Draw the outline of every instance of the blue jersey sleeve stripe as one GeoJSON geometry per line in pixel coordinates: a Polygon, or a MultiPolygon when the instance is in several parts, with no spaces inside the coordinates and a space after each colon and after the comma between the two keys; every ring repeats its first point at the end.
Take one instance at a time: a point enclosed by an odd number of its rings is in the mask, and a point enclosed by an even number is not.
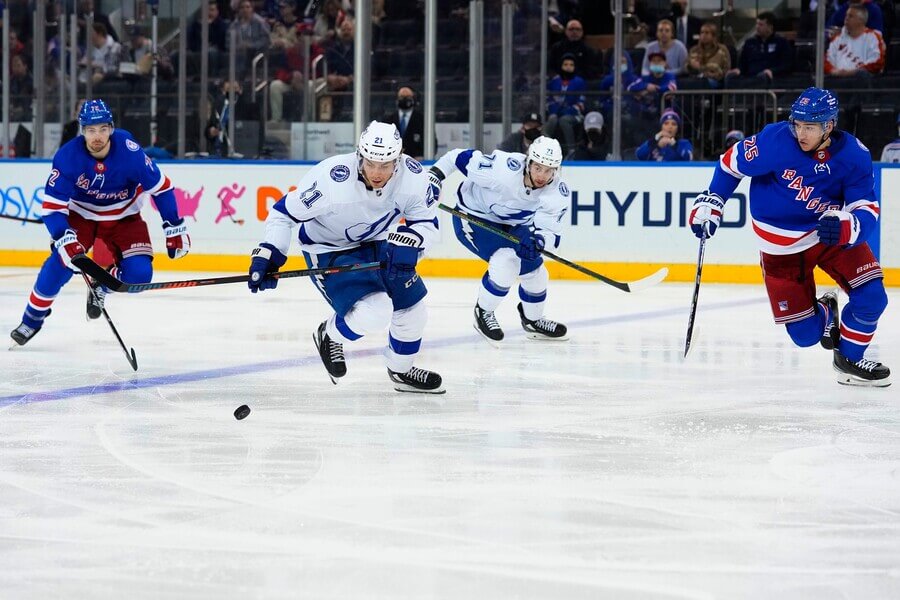
{"type": "Polygon", "coordinates": [[[458,169],[466,176],[468,175],[468,171],[467,166],[473,155],[474,150],[468,149],[458,154],[455,163],[458,169]]]}
{"type": "Polygon", "coordinates": [[[273,205],[273,209],[283,214],[289,218],[296,223],[300,223],[302,220],[297,219],[287,210],[286,205],[286,196],[284,196],[273,205]]]}

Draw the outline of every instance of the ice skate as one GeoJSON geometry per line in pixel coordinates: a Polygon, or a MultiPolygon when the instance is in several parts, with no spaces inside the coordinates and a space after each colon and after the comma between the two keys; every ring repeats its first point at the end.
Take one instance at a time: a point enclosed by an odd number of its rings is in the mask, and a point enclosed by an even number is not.
{"type": "Polygon", "coordinates": [[[333,384],[337,385],[337,379],[346,375],[347,369],[343,351],[343,344],[332,341],[326,332],[326,322],[322,322],[318,328],[313,334],[313,340],[319,352],[320,357],[333,384]]]}
{"type": "Polygon", "coordinates": [[[486,311],[476,304],[474,311],[474,321],[473,325],[476,330],[490,342],[495,345],[504,339],[504,334],[497,320],[493,311],[486,311]]]}
{"type": "Polygon", "coordinates": [[[886,387],[891,385],[890,374],[890,369],[881,363],[869,360],[864,358],[856,362],[851,361],[835,349],[833,364],[834,369],[838,374],[837,380],[839,384],[856,386],[877,387],[886,387]]]}
{"type": "Polygon", "coordinates": [[[105,298],[108,292],[98,281],[91,281],[90,288],[87,293],[86,310],[86,315],[88,320],[94,320],[99,318],[102,314],[105,304],[105,298]]]}
{"type": "Polygon", "coordinates": [[[434,372],[413,367],[405,373],[400,373],[394,372],[388,369],[388,373],[390,378],[394,384],[394,389],[401,392],[437,394],[442,394],[446,391],[442,386],[442,380],[441,376],[434,372]]]}
{"type": "Polygon", "coordinates": [[[526,337],[537,340],[556,341],[563,341],[568,339],[566,326],[551,320],[543,318],[533,321],[529,320],[525,315],[522,303],[518,303],[518,308],[523,328],[526,332],[526,337]]]}
{"type": "Polygon", "coordinates": [[[838,345],[840,338],[840,321],[837,297],[837,292],[831,291],[824,294],[818,301],[828,306],[832,314],[832,319],[827,323],[822,337],[820,341],[821,346],[827,350],[834,350],[838,345]]]}

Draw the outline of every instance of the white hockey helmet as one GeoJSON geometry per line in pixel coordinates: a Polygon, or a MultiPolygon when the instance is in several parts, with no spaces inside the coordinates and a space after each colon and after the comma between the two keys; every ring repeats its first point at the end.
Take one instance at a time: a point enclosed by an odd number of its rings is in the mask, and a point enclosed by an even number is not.
{"type": "Polygon", "coordinates": [[[530,145],[528,149],[528,160],[545,166],[551,168],[559,168],[562,161],[562,151],[559,142],[555,139],[545,136],[539,136],[530,145]]]}
{"type": "Polygon", "coordinates": [[[388,162],[398,159],[402,151],[402,140],[400,134],[395,125],[376,121],[372,121],[361,134],[358,145],[358,152],[361,157],[376,162],[388,162]]]}

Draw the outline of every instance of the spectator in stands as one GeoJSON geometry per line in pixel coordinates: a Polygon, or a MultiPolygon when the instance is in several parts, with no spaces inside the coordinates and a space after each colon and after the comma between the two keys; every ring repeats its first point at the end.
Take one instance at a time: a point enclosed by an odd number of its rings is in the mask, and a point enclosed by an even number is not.
{"type": "MultiPolygon", "coordinates": [[[[291,115],[289,109],[287,116],[284,109],[285,103],[284,99],[287,94],[293,94],[295,98],[302,98],[305,93],[303,46],[299,41],[293,45],[286,48],[276,66],[274,79],[270,83],[269,99],[270,103],[270,117],[271,121],[296,120],[302,115],[291,115]]],[[[315,79],[322,74],[312,72],[313,61],[319,56],[325,53],[322,47],[315,43],[311,43],[309,58],[310,79],[315,79]]],[[[304,31],[309,25],[300,24],[300,30],[304,31]]],[[[320,65],[319,70],[321,71],[324,65],[320,65]]]]}
{"type": "Polygon", "coordinates": [[[565,156],[575,144],[576,127],[580,124],[585,108],[585,99],[586,83],[582,77],[576,75],[576,60],[573,54],[564,54],[559,67],[559,74],[548,82],[548,105],[547,109],[548,121],[545,131],[545,136],[557,138],[560,142],[565,156]]]}
{"type": "Polygon", "coordinates": [[[92,29],[90,53],[81,60],[85,69],[81,72],[80,81],[85,82],[89,76],[95,85],[107,77],[118,77],[119,60],[121,55],[121,46],[108,33],[104,23],[95,22],[92,29]]]}
{"type": "MultiPolygon", "coordinates": [[[[397,95],[397,109],[384,115],[382,122],[395,124],[402,138],[403,146],[403,152],[419,160],[424,158],[424,117],[422,112],[417,109],[416,95],[412,87],[404,86],[399,89],[397,95]]],[[[435,139],[435,151],[438,146],[435,139]]]]}
{"type": "Polygon", "coordinates": [[[80,125],[78,118],[82,107],[86,100],[82,97],[77,103],[71,120],[64,124],[60,142],[60,147],[72,139],[78,136],[80,132],[80,125]]]}
{"type": "Polygon", "coordinates": [[[240,63],[238,70],[243,71],[254,55],[267,49],[270,43],[270,28],[264,19],[256,13],[251,0],[239,0],[237,17],[230,25],[228,35],[229,42],[232,30],[236,32],[236,44],[237,58],[240,63]]]}
{"type": "Polygon", "coordinates": [[[84,47],[88,45],[86,41],[87,20],[86,19],[87,15],[92,13],[92,22],[95,24],[104,24],[108,35],[116,42],[120,41],[118,36],[107,14],[95,10],[95,4],[93,0],[80,0],[78,4],[77,19],[79,33],[78,34],[79,44],[84,47]]]}
{"type": "MultiPolygon", "coordinates": [[[[208,5],[208,41],[210,53],[220,53],[224,56],[227,52],[228,23],[221,17],[218,4],[216,0],[209,0],[208,5]]],[[[196,20],[189,25],[187,42],[188,48],[191,52],[200,52],[202,44],[202,29],[201,16],[196,20]]]]}
{"type": "Polygon", "coordinates": [[[34,95],[34,88],[33,79],[28,67],[25,56],[21,54],[16,54],[11,56],[10,67],[10,115],[11,121],[20,121],[32,119],[31,108],[34,95]]]}
{"type": "Polygon", "coordinates": [[[844,0],[838,7],[828,20],[827,27],[834,30],[835,36],[846,23],[845,18],[851,6],[857,3],[861,3],[867,11],[867,19],[864,26],[882,33],[884,30],[884,16],[881,7],[876,3],[871,0],[844,0]]]}
{"type": "Polygon", "coordinates": [[[743,131],[739,130],[732,130],[726,133],[723,152],[732,146],[736,143],[745,139],[745,135],[743,131]]]}
{"type": "Polygon", "coordinates": [[[324,0],[324,4],[315,18],[314,33],[314,41],[320,44],[326,45],[332,42],[335,38],[340,24],[346,16],[342,8],[340,0],[324,0]]]}
{"type": "Polygon", "coordinates": [[[881,158],[881,162],[890,163],[900,163],[900,113],[897,114],[897,123],[898,137],[893,141],[884,146],[881,158]]]}
{"type": "MultiPolygon", "coordinates": [[[[135,75],[146,77],[151,76],[153,59],[152,46],[152,41],[146,37],[144,30],[136,25],[131,28],[129,44],[122,47],[120,70],[124,75],[125,71],[124,62],[134,64],[135,75]]],[[[160,46],[157,53],[157,71],[160,78],[171,79],[174,75],[174,68],[171,60],[165,48],[160,46]]]]}
{"type": "Polygon", "coordinates": [[[689,49],[699,41],[699,35],[703,21],[699,18],[689,14],[688,0],[673,0],[671,7],[671,12],[665,18],[671,21],[675,25],[674,38],[682,42],[689,49]]]}
{"type": "Polygon", "coordinates": [[[539,113],[533,112],[527,112],[521,119],[522,124],[518,131],[513,132],[498,145],[496,149],[507,152],[515,152],[527,154],[528,149],[533,141],[542,134],[542,119],[539,113]]]}
{"type": "MultiPolygon", "coordinates": [[[[328,68],[327,83],[329,91],[348,92],[352,90],[354,74],[354,19],[346,16],[341,22],[336,37],[328,47],[326,51],[326,60],[328,68]]],[[[330,101],[332,113],[339,112],[344,102],[341,96],[332,96],[330,101]]]]}
{"type": "Polygon", "coordinates": [[[643,76],[634,80],[628,88],[637,104],[641,116],[655,120],[659,112],[662,94],[668,91],[677,91],[677,82],[674,75],[666,67],[666,55],[659,51],[649,54],[649,75],[643,76]]]}
{"type": "Polygon", "coordinates": [[[773,13],[765,12],[758,15],[756,22],[756,35],[746,40],[740,54],[739,67],[731,70],[727,73],[727,78],[742,77],[743,79],[734,86],[752,85],[751,81],[755,78],[766,85],[770,84],[775,78],[790,73],[792,66],[792,54],[789,42],[775,32],[775,18],[773,13]]]}
{"type": "Polygon", "coordinates": [[[827,50],[824,68],[826,74],[832,77],[850,77],[867,79],[883,71],[885,64],[886,48],[880,32],[866,26],[867,18],[867,8],[861,4],[853,4],[846,13],[843,30],[833,38],[827,50]]]}
{"type": "MultiPolygon", "coordinates": [[[[623,93],[628,91],[631,85],[639,78],[634,69],[630,54],[627,52],[623,52],[620,58],[618,68],[613,64],[614,58],[614,54],[610,54],[610,58],[609,73],[601,80],[599,88],[600,92],[610,92],[613,88],[616,74],[621,77],[623,93]]],[[[612,115],[613,103],[612,95],[603,97],[600,103],[601,110],[608,116],[612,115]]],[[[631,108],[634,108],[634,103],[630,103],[631,108]]]]}
{"type": "MultiPolygon", "coordinates": [[[[18,31],[14,28],[10,27],[8,35],[9,35],[9,42],[10,56],[22,55],[26,54],[26,49],[25,45],[21,40],[18,31]]],[[[0,44],[0,56],[2,56],[2,44],[0,44]]],[[[0,23],[2,23],[2,19],[0,19],[0,23]]]]}
{"type": "Polygon", "coordinates": [[[687,65],[688,55],[687,49],[683,43],[673,38],[674,25],[669,19],[661,19],[657,25],[657,40],[648,44],[641,70],[641,75],[649,75],[649,55],[656,53],[663,53],[666,59],[667,69],[673,76],[683,73],[687,65]]]}
{"type": "Polygon", "coordinates": [[[226,80],[221,82],[210,99],[210,112],[205,131],[205,135],[207,142],[207,148],[210,155],[219,156],[228,156],[232,146],[228,136],[229,122],[232,117],[235,108],[240,104],[240,96],[242,92],[242,88],[239,82],[226,80]],[[235,107],[230,106],[229,94],[234,88],[235,98],[235,107]]]}
{"type": "Polygon", "coordinates": [[[693,149],[690,141],[678,138],[679,130],[681,126],[681,117],[675,110],[667,109],[660,117],[660,130],[651,138],[646,141],[637,149],[636,154],[637,160],[663,162],[691,161],[693,149]]]}
{"type": "Polygon", "coordinates": [[[289,0],[280,0],[279,5],[279,15],[277,19],[273,19],[271,27],[270,42],[270,47],[274,50],[283,52],[287,49],[299,43],[298,29],[299,21],[296,16],[294,6],[289,0]]]}
{"type": "Polygon", "coordinates": [[[705,77],[712,88],[719,88],[726,72],[731,68],[730,54],[727,47],[719,42],[717,27],[714,22],[706,22],[701,26],[699,43],[690,49],[687,72],[694,75],[705,77]]]}
{"type": "Polygon", "coordinates": [[[590,112],[585,115],[584,124],[585,134],[573,150],[566,158],[567,161],[605,161],[609,153],[609,145],[607,142],[607,136],[604,127],[604,119],[602,114],[598,112],[590,112]]]}
{"type": "Polygon", "coordinates": [[[596,79],[599,75],[599,68],[597,56],[593,49],[585,43],[583,26],[580,21],[573,19],[567,22],[565,30],[565,39],[553,44],[548,54],[548,67],[551,72],[557,72],[562,62],[562,57],[567,54],[573,56],[578,67],[578,75],[585,79],[596,79]]]}

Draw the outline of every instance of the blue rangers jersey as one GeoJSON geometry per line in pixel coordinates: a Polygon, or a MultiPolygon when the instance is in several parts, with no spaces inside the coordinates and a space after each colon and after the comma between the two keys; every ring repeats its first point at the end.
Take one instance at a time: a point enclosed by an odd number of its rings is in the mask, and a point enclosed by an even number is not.
{"type": "Polygon", "coordinates": [[[128,132],[116,128],[110,136],[110,151],[104,159],[98,160],[87,151],[83,136],[79,135],[61,147],[55,154],[50,174],[44,188],[43,217],[52,236],[57,239],[68,227],[68,215],[71,211],[91,221],[114,221],[139,213],[147,194],[153,195],[164,221],[178,222],[178,213],[171,183],[128,132]]]}
{"type": "Polygon", "coordinates": [[[813,152],[804,152],[799,146],[787,121],[766,126],[759,134],[735,144],[722,155],[709,190],[727,200],[743,177],[751,177],[749,204],[753,228],[762,251],[768,254],[783,255],[801,252],[819,243],[815,224],[826,210],[852,211],[860,223],[860,244],[874,228],[880,212],[874,189],[874,176],[870,151],[850,133],[834,130],[831,135],[832,142],[827,148],[813,152]]]}
{"type": "Polygon", "coordinates": [[[386,239],[390,231],[404,218],[405,224],[423,237],[422,249],[427,249],[436,238],[438,233],[437,204],[427,177],[421,165],[414,159],[404,154],[399,157],[393,174],[383,188],[375,190],[366,185],[359,171],[359,160],[355,152],[329,158],[315,165],[300,181],[295,188],[275,204],[267,219],[265,241],[272,244],[287,256],[289,249],[292,229],[299,224],[298,238],[303,252],[317,254],[353,249],[364,243],[386,239]]]}
{"type": "Polygon", "coordinates": [[[548,248],[559,246],[564,217],[570,205],[570,189],[557,175],[548,185],[538,189],[527,188],[524,181],[526,157],[520,153],[510,153],[498,150],[489,155],[470,149],[458,149],[449,151],[434,164],[446,177],[458,169],[466,177],[457,190],[457,198],[459,209],[478,218],[505,225],[533,224],[536,232],[543,237],[548,248]]]}

